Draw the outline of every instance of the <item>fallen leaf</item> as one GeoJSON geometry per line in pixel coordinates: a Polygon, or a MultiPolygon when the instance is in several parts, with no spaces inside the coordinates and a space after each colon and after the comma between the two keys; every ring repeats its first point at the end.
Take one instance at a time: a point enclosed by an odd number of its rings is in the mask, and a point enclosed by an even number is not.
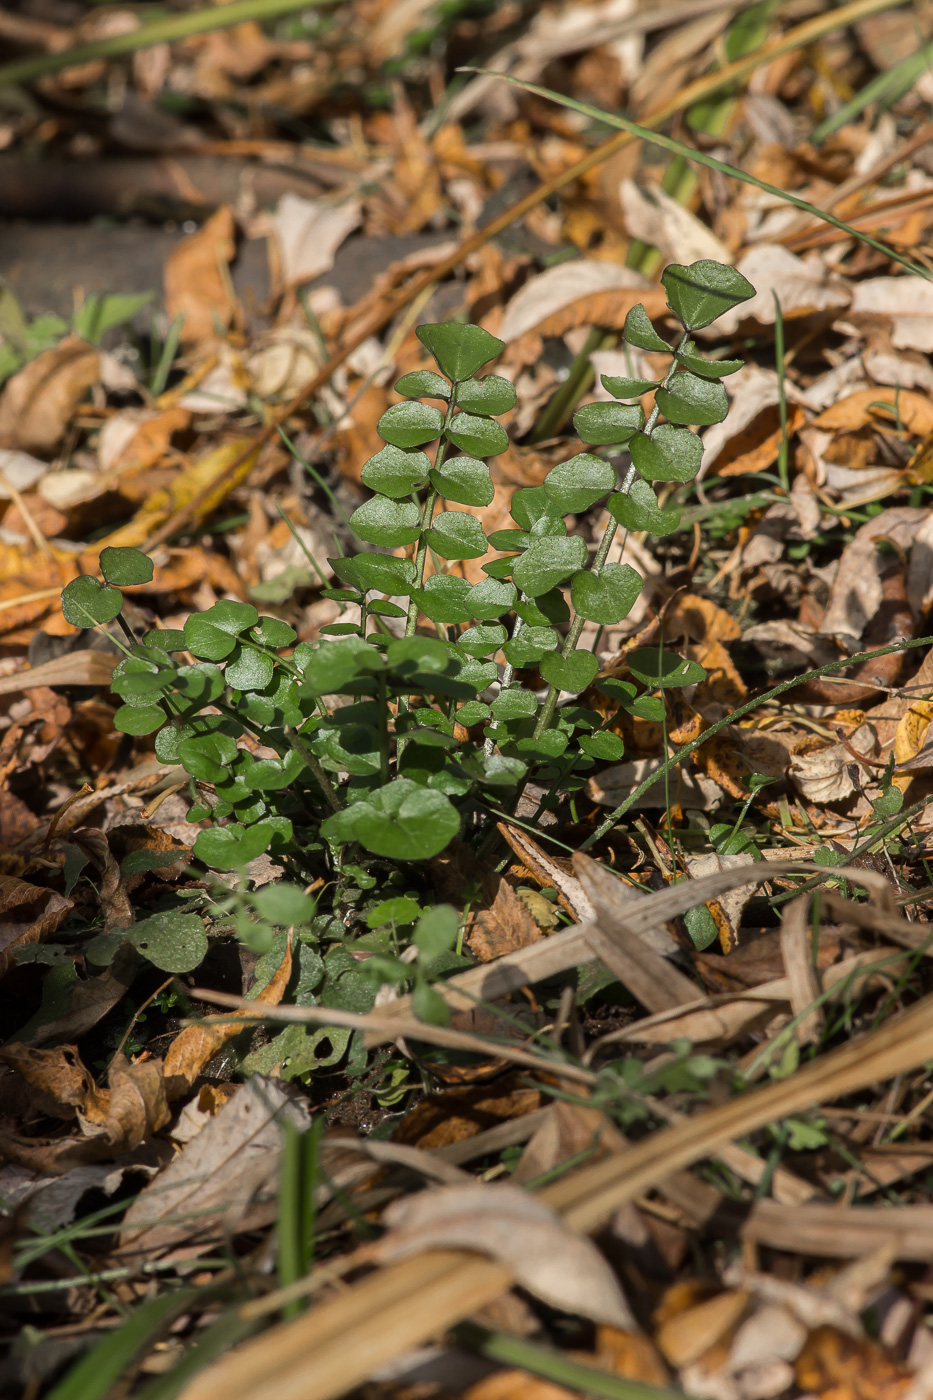
{"type": "MultiPolygon", "coordinates": [[[[822,805],[847,799],[857,792],[851,770],[857,770],[861,784],[866,781],[865,769],[860,769],[850,749],[838,742],[832,743],[814,734],[803,739],[791,755],[788,773],[796,788],[806,800],[822,805]]],[[[852,748],[870,758],[876,758],[876,735],[870,725],[864,724],[847,737],[852,748]]]]}
{"type": "Polygon", "coordinates": [[[50,935],[56,931],[74,905],[73,901],[53,891],[42,889],[14,876],[0,875],[0,976],[4,976],[14,961],[15,948],[45,942],[50,935]]]}
{"type": "Polygon", "coordinates": [[[428,1151],[456,1142],[464,1141],[482,1131],[512,1119],[522,1117],[538,1109],[542,1101],[541,1091],[526,1086],[516,1078],[506,1077],[487,1085],[462,1086],[429,1094],[408,1113],[393,1133],[392,1140],[428,1151]]]}
{"type": "Polygon", "coordinates": [[[431,1250],[464,1248],[488,1255],[507,1266],[521,1286],[553,1307],[627,1330],[636,1330],[634,1319],[612,1271],[598,1250],[589,1241],[568,1232],[553,1212],[537,1200],[512,1186],[480,1183],[425,1191],[391,1204],[382,1217],[392,1232],[376,1245],[377,1255],[385,1264],[431,1250]]]}
{"type": "Polygon", "coordinates": [[[79,1112],[90,1124],[105,1122],[109,1100],[108,1091],[100,1090],[83,1064],[77,1046],[63,1045],[50,1049],[42,1049],[16,1042],[0,1048],[0,1059],[23,1077],[32,1089],[49,1099],[57,1115],[65,1119],[74,1117],[79,1112]]]}
{"type": "Polygon", "coordinates": [[[166,259],[163,272],[166,314],[170,321],[182,315],[184,319],[180,334],[185,343],[215,338],[218,328],[230,325],[234,312],[228,268],[235,250],[233,214],[229,208],[222,206],[197,230],[174,247],[166,259]]]}
{"type": "Polygon", "coordinates": [[[658,249],[666,262],[688,264],[701,259],[711,259],[727,265],[734,262],[734,257],[720,239],[697,217],[655,183],[640,185],[631,179],[623,179],[619,187],[619,201],[625,225],[630,236],[658,249]]]}
{"type": "Polygon", "coordinates": [[[665,304],[663,294],[641,274],[613,263],[584,259],[577,259],[548,269],[534,277],[515,294],[506,306],[497,335],[508,343],[533,330],[542,335],[558,335],[576,325],[596,323],[621,328],[628,309],[643,301],[650,315],[660,314],[665,304]],[[615,308],[611,319],[591,314],[594,305],[615,308]]]}
{"type": "Polygon", "coordinates": [[[287,192],[281,199],[270,221],[278,252],[280,278],[286,288],[309,281],[332,269],[336,252],[347,236],[362,220],[362,206],[358,200],[352,199],[339,206],[287,192]]]}
{"type": "Polygon", "coordinates": [[[835,636],[851,644],[861,642],[867,623],[878,616],[884,596],[882,573],[883,559],[878,550],[879,541],[888,541],[905,552],[910,550],[918,531],[927,522],[928,512],[922,508],[894,507],[883,511],[858,528],[853,539],[843,549],[833,581],[827,606],[818,629],[825,636],[835,636]]]}
{"type": "Polygon", "coordinates": [[[0,395],[0,447],[51,454],[59,442],[77,406],[100,377],[100,355],[97,349],[76,337],[68,336],[52,349],[43,352],[27,364],[8,381],[0,395]]]}
{"type": "Polygon", "coordinates": [[[813,428],[851,431],[868,426],[894,431],[901,423],[911,434],[925,436],[933,431],[933,408],[928,395],[903,388],[871,388],[858,391],[843,398],[822,412],[812,423],[813,428]]]}
{"type": "Polygon", "coordinates": [[[743,322],[753,321],[761,325],[774,325],[776,296],[783,318],[789,319],[844,307],[850,303],[849,288],[839,274],[831,270],[819,253],[811,253],[802,259],[779,244],[761,244],[750,249],[737,263],[737,269],[756,289],[756,297],[727,311],[716,319],[715,326],[699,332],[702,336],[729,337],[743,322]]]}
{"type": "MultiPolygon", "coordinates": [[[[749,1295],[741,1290],[724,1291],[702,1301],[690,1302],[681,1309],[675,1308],[673,1299],[678,1289],[668,1290],[654,1339],[665,1360],[678,1369],[698,1362],[715,1347],[722,1349],[728,1345],[749,1304],[749,1295]]],[[[689,1300],[689,1290],[681,1285],[685,1300],[689,1300]]]]}
{"type": "Polygon", "coordinates": [[[795,1380],[805,1391],[818,1395],[824,1400],[851,1400],[898,1400],[906,1394],[912,1375],[911,1371],[897,1362],[880,1344],[866,1337],[852,1337],[831,1326],[822,1326],[810,1334],[796,1362],[795,1380]]]}
{"type": "Polygon", "coordinates": [[[933,350],[933,287],[927,279],[916,276],[870,278],[854,283],[849,316],[883,318],[888,328],[891,341],[895,348],[917,350],[928,353],[933,350]]]}
{"type": "MultiPolygon", "coordinates": [[[[153,1258],[193,1241],[200,1241],[235,1232],[256,1195],[276,1178],[287,1122],[302,1131],[310,1122],[307,1106],[277,1081],[254,1075],[205,1125],[164,1170],[130,1205],[121,1230],[120,1252],[153,1258]]],[[[196,1254],[201,1244],[191,1244],[196,1254]]]]}
{"type": "Polygon", "coordinates": [[[538,941],[544,936],[536,921],[513,887],[505,878],[500,877],[494,898],[477,914],[467,938],[468,948],[480,962],[487,962],[538,941]]]}

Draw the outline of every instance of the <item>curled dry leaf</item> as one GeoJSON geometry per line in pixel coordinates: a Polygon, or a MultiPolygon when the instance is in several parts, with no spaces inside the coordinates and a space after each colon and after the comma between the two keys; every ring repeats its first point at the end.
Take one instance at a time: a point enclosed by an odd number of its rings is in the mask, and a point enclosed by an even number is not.
{"type": "Polygon", "coordinates": [[[234,307],[227,267],[234,254],[234,220],[229,208],[221,207],[202,227],[184,239],[169,253],[164,266],[164,282],[166,313],[169,319],[184,315],[181,337],[184,342],[191,342],[214,338],[218,324],[225,327],[232,322],[234,307]]]}
{"type": "Polygon", "coordinates": [[[495,896],[489,905],[476,916],[467,941],[471,952],[484,963],[540,940],[543,935],[533,916],[512,885],[500,876],[495,896]]]}
{"type": "Polygon", "coordinates": [[[75,409],[100,376],[100,355],[97,349],[76,337],[66,337],[55,347],[39,354],[10,379],[0,395],[0,447],[50,454],[59,442],[75,409]]]}
{"type": "Polygon", "coordinates": [[[843,550],[833,582],[827,607],[819,626],[821,634],[860,641],[870,620],[876,619],[884,599],[882,568],[884,561],[878,550],[879,541],[887,541],[905,553],[911,549],[918,531],[927,522],[928,512],[922,508],[894,507],[883,511],[860,527],[852,540],[843,550]]]}
{"type": "Polygon", "coordinates": [[[688,264],[701,259],[711,259],[724,264],[731,264],[735,259],[728,249],[703,222],[659,186],[653,183],[643,189],[633,179],[623,179],[619,187],[619,202],[629,235],[657,248],[663,254],[665,262],[688,264]]]}
{"type": "Polygon", "coordinates": [[[872,759],[877,757],[876,734],[870,724],[863,724],[848,737],[851,750],[840,742],[830,743],[816,735],[804,738],[791,756],[788,773],[795,786],[805,799],[821,805],[846,800],[857,791],[851,770],[857,770],[860,783],[865,783],[867,770],[859,767],[851,749],[872,759]]]}
{"type": "MultiPolygon", "coordinates": [[[[578,259],[548,269],[534,277],[515,294],[507,305],[497,335],[508,343],[534,329],[541,334],[556,335],[567,329],[598,319],[600,324],[610,324],[601,318],[594,318],[585,310],[596,298],[602,303],[624,305],[618,325],[620,329],[629,308],[640,301],[644,301],[649,314],[658,314],[664,304],[663,297],[645,277],[638,273],[612,263],[578,259]]],[[[617,315],[611,324],[616,325],[617,315]]]]}
{"type": "Polygon", "coordinates": [[[307,1128],[310,1119],[306,1106],[277,1081],[254,1076],[210,1119],[165,1170],[133,1202],[124,1218],[120,1248],[136,1257],[144,1249],[148,1258],[177,1248],[189,1240],[208,1238],[237,1229],[249,1204],[265,1184],[275,1179],[287,1122],[302,1130],[307,1128]]]}
{"type": "Polygon", "coordinates": [[[15,949],[29,944],[44,942],[60,925],[73,906],[73,901],[53,891],[42,889],[14,876],[0,875],[0,976],[4,976],[13,962],[15,949]]]}
{"type": "Polygon", "coordinates": [[[933,285],[925,278],[910,276],[872,278],[855,283],[849,312],[851,316],[883,318],[889,328],[891,341],[895,348],[933,352],[933,285]]]}
{"type": "Polygon", "coordinates": [[[383,1216],[393,1232],[377,1245],[378,1258],[388,1263],[430,1250],[461,1248],[488,1255],[506,1266],[524,1288],[553,1307],[623,1329],[636,1330],[636,1324],[618,1282],[601,1254],[590,1242],[570,1233],[548,1207],[514,1187],[503,1185],[473,1184],[420,1193],[390,1205],[383,1216]]]}
{"type": "Polygon", "coordinates": [[[813,253],[802,259],[778,244],[764,244],[753,248],[738,261],[737,269],[756,289],[756,297],[727,311],[717,319],[715,326],[698,334],[719,339],[734,333],[742,322],[754,321],[761,325],[773,325],[775,321],[775,295],[785,319],[846,307],[850,302],[850,293],[842,279],[830,270],[819,254],[813,253]]]}

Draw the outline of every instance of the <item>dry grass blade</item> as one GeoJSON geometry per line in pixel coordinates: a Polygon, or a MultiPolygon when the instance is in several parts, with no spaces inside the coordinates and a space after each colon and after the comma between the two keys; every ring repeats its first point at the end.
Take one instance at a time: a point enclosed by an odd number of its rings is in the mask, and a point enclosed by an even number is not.
{"type": "MultiPolygon", "coordinates": [[[[273,1330],[230,1354],[182,1392],[183,1400],[331,1400],[366,1379],[375,1369],[471,1313],[509,1286],[509,1271],[471,1253],[447,1251],[427,1254],[380,1271],[303,1318],[273,1330]]],[[[777,1081],[654,1134],[626,1152],[584,1168],[540,1193],[543,1200],[560,1213],[568,1227],[588,1234],[602,1227],[619,1207],[656,1185],[661,1174],[675,1172],[715,1153],[719,1147],[772,1122],[898,1074],[910,1072],[933,1057],[933,997],[928,997],[874,1031],[850,1042],[783,1081],[777,1081]]]]}
{"type": "Polygon", "coordinates": [[[113,671],[120,658],[117,654],[109,654],[93,649],[84,649],[67,654],[21,672],[0,678],[0,694],[12,694],[38,687],[64,685],[109,687],[113,671]]]}
{"type": "Polygon", "coordinates": [[[890,1246],[897,1259],[927,1261],[933,1252],[933,1205],[906,1205],[894,1211],[888,1206],[874,1208],[813,1204],[786,1206],[776,1201],[761,1200],[756,1202],[742,1231],[745,1240],[807,1255],[831,1258],[860,1258],[881,1247],[890,1246]]]}

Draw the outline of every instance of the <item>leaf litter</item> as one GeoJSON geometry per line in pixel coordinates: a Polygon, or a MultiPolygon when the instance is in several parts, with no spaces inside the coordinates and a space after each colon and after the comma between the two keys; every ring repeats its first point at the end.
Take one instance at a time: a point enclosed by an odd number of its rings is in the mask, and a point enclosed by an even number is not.
{"type": "MultiPolygon", "coordinates": [[[[761,190],[625,137],[590,162],[600,134],[579,114],[459,65],[479,64],[643,120],[672,103],[679,137],[825,210],[925,267],[930,227],[926,72],[883,94],[871,82],[916,53],[919,18],[907,8],[800,13],[564,4],[535,16],[351,3],[205,33],[46,74],[3,116],[3,139],[29,184],[86,161],[87,209],[106,223],[108,167],[123,171],[125,212],[174,237],[143,289],[110,280],[52,307],[5,287],[0,305],[0,959],[9,1028],[0,1055],[4,1325],[13,1348],[3,1383],[32,1396],[67,1394],[70,1369],[137,1323],[118,1368],[123,1395],[269,1395],[493,1398],[625,1393],[626,1381],[699,1396],[923,1395],[932,1368],[928,1302],[930,777],[930,368],[929,278],[761,190]],[[455,844],[394,881],[381,866],[343,900],[272,853],[216,880],[192,852],[220,778],[192,776],[146,734],[115,733],[114,645],[64,619],[59,594],[108,548],[149,547],[153,576],[126,588],[133,628],[169,632],[221,602],[255,606],[311,645],[355,621],[332,565],[355,550],[352,518],[369,496],[361,471],[402,376],[426,369],[418,324],[468,319],[505,343],[493,370],[517,390],[485,504],[465,503],[486,534],[510,529],[509,503],[576,451],[568,420],[577,407],[612,403],[599,375],[652,385],[665,371],[656,349],[621,343],[633,306],[669,327],[661,269],[709,257],[735,267],[757,292],[696,337],[746,369],[723,380],[730,416],[702,429],[705,457],[695,495],[665,482],[662,504],[684,514],[663,539],[624,529],[608,558],[647,580],[641,599],[621,622],[589,622],[582,640],[598,668],[566,699],[605,723],[590,767],[489,812],[497,843],[480,853],[455,844]],[[646,687],[639,651],[672,645],[703,672],[681,691],[646,687]],[[456,937],[437,959],[418,921],[442,901],[456,912],[456,937]],[[144,1324],[147,1305],[185,1303],[170,1331],[144,1324]],[[600,686],[607,681],[658,704],[626,709],[600,686]],[[750,63],[731,88],[713,82],[722,61],[750,63]],[[787,689],[703,738],[735,710],[787,682],[787,689]],[[225,1361],[209,1339],[225,1326],[238,1343],[225,1361]],[[527,192],[525,212],[506,228],[493,223],[527,192]],[[248,260],[262,268],[262,295],[242,280],[248,260]],[[819,130],[855,94],[844,123],[819,130]]],[[[99,34],[64,11],[14,40],[54,50],[99,34]]],[[[479,562],[438,556],[427,576],[481,585],[479,562]]],[[[405,596],[385,587],[379,625],[395,637],[405,596]]],[[[575,529],[595,548],[605,524],[583,505],[575,529]]],[[[538,679],[556,664],[523,652],[516,669],[538,679]]],[[[260,732],[244,740],[255,764],[276,760],[260,732]]]]}

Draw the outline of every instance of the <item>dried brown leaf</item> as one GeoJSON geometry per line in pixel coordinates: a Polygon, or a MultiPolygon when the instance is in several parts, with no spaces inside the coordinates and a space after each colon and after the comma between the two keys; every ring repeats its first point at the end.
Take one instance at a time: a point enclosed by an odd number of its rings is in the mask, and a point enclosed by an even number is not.
{"type": "Polygon", "coordinates": [[[73,901],[51,890],[42,889],[14,876],[0,875],[0,976],[5,975],[13,962],[15,949],[29,944],[44,942],[60,925],[73,906],[73,901]]]}
{"type": "Polygon", "coordinates": [[[234,254],[234,221],[230,208],[220,207],[202,227],[184,239],[170,252],[163,269],[166,313],[170,320],[184,315],[181,338],[186,343],[215,338],[218,326],[225,327],[231,323],[234,311],[227,267],[234,254]]]}
{"type": "Polygon", "coordinates": [[[59,442],[76,408],[100,377],[100,355],[96,348],[75,337],[66,337],[55,348],[42,352],[9,380],[0,396],[0,446],[50,454],[59,442]]]}

